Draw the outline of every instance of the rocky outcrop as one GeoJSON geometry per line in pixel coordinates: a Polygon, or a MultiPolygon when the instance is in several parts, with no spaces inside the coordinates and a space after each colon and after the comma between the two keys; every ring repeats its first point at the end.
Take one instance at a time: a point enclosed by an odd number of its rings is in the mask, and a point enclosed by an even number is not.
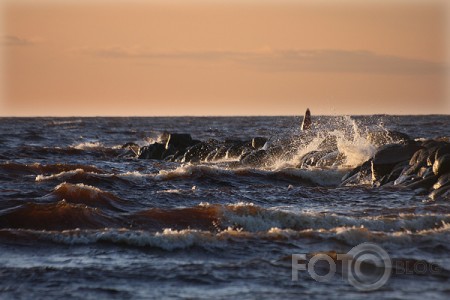
{"type": "Polygon", "coordinates": [[[446,140],[436,140],[412,141],[396,144],[391,144],[380,147],[373,157],[360,166],[356,167],[343,178],[341,185],[370,184],[374,186],[380,186],[389,185],[400,188],[406,188],[415,190],[417,194],[428,195],[429,200],[434,200],[445,199],[450,200],[450,143],[446,140]]]}

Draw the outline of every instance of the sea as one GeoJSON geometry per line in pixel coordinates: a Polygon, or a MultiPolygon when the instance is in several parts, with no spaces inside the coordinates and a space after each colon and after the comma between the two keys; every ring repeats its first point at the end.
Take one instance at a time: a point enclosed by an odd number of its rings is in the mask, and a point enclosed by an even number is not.
{"type": "Polygon", "coordinates": [[[250,139],[263,136],[270,142],[298,136],[302,117],[134,117],[0,118],[0,299],[367,299],[450,299],[450,204],[446,201],[430,201],[425,194],[396,186],[376,187],[369,183],[346,186],[339,184],[345,174],[371,157],[376,150],[364,134],[369,130],[396,130],[417,140],[450,137],[450,115],[397,116],[389,115],[365,116],[312,116],[317,134],[328,132],[337,137],[339,150],[346,154],[346,163],[340,166],[321,168],[298,168],[298,162],[301,156],[317,147],[317,142],[299,143],[295,154],[288,159],[281,157],[259,166],[240,166],[227,160],[184,163],[132,157],[123,145],[130,143],[145,146],[160,140],[167,133],[186,133],[198,140],[250,139]],[[339,257],[356,248],[373,250],[360,265],[351,260],[349,267],[339,257]],[[364,281],[370,272],[378,272],[377,286],[366,285],[364,281]],[[369,259],[376,254],[384,260],[369,259]]]}

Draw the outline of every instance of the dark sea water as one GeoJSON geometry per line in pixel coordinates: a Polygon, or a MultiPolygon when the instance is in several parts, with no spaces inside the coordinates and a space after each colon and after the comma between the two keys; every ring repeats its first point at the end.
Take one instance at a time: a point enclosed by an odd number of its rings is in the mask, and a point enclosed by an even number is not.
{"type": "Polygon", "coordinates": [[[338,138],[338,146],[347,156],[347,163],[341,167],[296,169],[299,156],[315,148],[315,143],[299,144],[297,153],[290,160],[278,159],[259,167],[231,167],[228,161],[192,163],[169,162],[158,160],[141,160],[127,156],[121,146],[130,141],[143,146],[158,140],[163,132],[188,133],[198,140],[233,138],[245,140],[260,136],[275,140],[298,134],[301,118],[287,117],[72,118],[0,118],[0,298],[41,299],[45,298],[76,299],[130,298],[209,299],[311,298],[356,299],[449,299],[450,293],[450,206],[447,201],[428,201],[426,196],[413,190],[390,187],[375,188],[368,184],[340,187],[342,175],[369,158],[376,149],[361,134],[372,128],[395,130],[405,133],[416,139],[450,137],[450,116],[372,116],[367,117],[313,117],[318,131],[332,132],[338,138]],[[420,268],[414,272],[395,270],[385,285],[374,291],[361,291],[349,284],[338,270],[330,282],[317,282],[305,271],[298,271],[299,281],[292,281],[292,254],[312,254],[317,252],[344,253],[364,242],[375,243],[384,249],[395,263],[420,268]]]}

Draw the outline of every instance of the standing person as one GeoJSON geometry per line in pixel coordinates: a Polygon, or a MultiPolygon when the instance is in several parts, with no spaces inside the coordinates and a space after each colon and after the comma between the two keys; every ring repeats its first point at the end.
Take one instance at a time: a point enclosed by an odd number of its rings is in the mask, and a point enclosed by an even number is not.
{"type": "Polygon", "coordinates": [[[301,130],[307,130],[311,128],[311,114],[309,109],[308,107],[305,113],[301,127],[301,130]]]}

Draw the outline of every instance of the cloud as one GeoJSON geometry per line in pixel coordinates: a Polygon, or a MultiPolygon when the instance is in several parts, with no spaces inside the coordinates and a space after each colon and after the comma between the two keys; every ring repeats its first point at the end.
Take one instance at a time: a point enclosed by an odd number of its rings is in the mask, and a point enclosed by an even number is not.
{"type": "Polygon", "coordinates": [[[36,41],[32,39],[13,35],[4,35],[1,40],[1,45],[10,46],[27,46],[35,44],[36,41]]]}
{"type": "Polygon", "coordinates": [[[364,73],[399,74],[422,74],[439,73],[445,71],[446,67],[445,64],[416,59],[412,59],[396,56],[382,55],[367,51],[320,50],[285,50],[283,51],[276,51],[271,55],[262,55],[256,56],[241,62],[257,68],[270,71],[313,72],[333,72],[364,73]]]}
{"type": "Polygon", "coordinates": [[[449,67],[442,63],[396,56],[379,54],[368,51],[350,51],[330,49],[322,50],[278,50],[264,49],[253,51],[212,51],[207,50],[201,51],[147,51],[137,47],[128,48],[118,47],[109,47],[111,48],[95,49],[84,48],[82,52],[99,57],[117,59],[168,60],[211,61],[228,61],[246,67],[269,72],[306,72],[367,73],[417,75],[422,74],[436,74],[448,71],[449,67]]]}

